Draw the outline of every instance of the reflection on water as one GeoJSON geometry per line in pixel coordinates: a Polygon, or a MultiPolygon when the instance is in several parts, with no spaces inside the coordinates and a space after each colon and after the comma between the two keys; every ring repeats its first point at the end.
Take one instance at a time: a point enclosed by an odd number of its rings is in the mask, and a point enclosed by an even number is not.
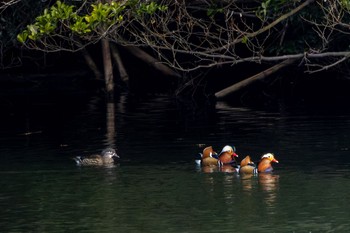
{"type": "Polygon", "coordinates": [[[245,108],[237,108],[219,102],[215,108],[197,108],[179,103],[165,96],[149,97],[141,99],[122,96],[115,104],[105,104],[97,98],[82,103],[76,108],[61,103],[57,105],[34,105],[3,112],[0,123],[0,187],[0,232],[304,232],[348,232],[350,228],[348,221],[350,202],[346,195],[350,189],[350,156],[349,152],[350,124],[350,114],[335,115],[301,111],[281,112],[258,111],[245,108]],[[204,145],[220,148],[227,144],[236,146],[240,159],[249,154],[255,162],[263,153],[274,152],[280,161],[273,173],[243,176],[233,172],[232,167],[197,169],[194,160],[199,150],[198,145],[204,145]],[[76,167],[71,157],[78,155],[97,152],[110,145],[117,147],[118,153],[122,158],[119,166],[94,168],[76,167]],[[30,134],[25,132],[39,132],[30,134]]]}
{"type": "Polygon", "coordinates": [[[263,173],[259,174],[259,184],[265,195],[265,196],[264,200],[267,206],[271,207],[271,209],[275,207],[277,197],[278,183],[279,175],[263,173]]]}
{"type": "Polygon", "coordinates": [[[115,119],[116,115],[115,114],[115,104],[113,103],[107,103],[106,106],[106,141],[109,146],[109,147],[116,148],[115,142],[116,132],[115,119]]]}

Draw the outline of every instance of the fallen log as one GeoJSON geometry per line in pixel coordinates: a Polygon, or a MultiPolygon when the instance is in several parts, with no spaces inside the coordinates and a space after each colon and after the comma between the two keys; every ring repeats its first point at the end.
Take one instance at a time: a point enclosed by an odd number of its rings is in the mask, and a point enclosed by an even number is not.
{"type": "Polygon", "coordinates": [[[267,77],[276,72],[282,68],[291,64],[295,62],[297,60],[295,59],[287,59],[280,63],[261,72],[257,74],[232,85],[220,91],[215,93],[215,98],[220,99],[224,98],[229,95],[240,90],[253,83],[259,80],[261,80],[267,77]]]}
{"type": "Polygon", "coordinates": [[[137,47],[133,46],[127,46],[123,47],[126,48],[131,54],[145,62],[147,64],[151,66],[165,75],[169,76],[180,77],[181,77],[181,75],[170,68],[166,65],[162,63],[158,60],[141,49],[137,47]]]}

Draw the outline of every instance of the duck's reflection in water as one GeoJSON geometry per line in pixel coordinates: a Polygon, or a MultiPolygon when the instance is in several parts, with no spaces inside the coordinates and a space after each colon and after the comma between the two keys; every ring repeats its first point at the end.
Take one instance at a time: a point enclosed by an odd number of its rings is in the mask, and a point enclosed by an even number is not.
{"type": "Polygon", "coordinates": [[[268,206],[273,207],[275,203],[276,202],[279,184],[279,175],[274,174],[270,173],[260,173],[258,177],[259,179],[259,185],[261,189],[265,194],[265,202],[268,206]]]}
{"type": "Polygon", "coordinates": [[[261,190],[263,195],[264,201],[268,207],[273,207],[276,201],[278,195],[279,179],[279,175],[274,174],[270,173],[260,173],[258,174],[242,174],[240,175],[242,187],[243,191],[245,191],[250,194],[258,190],[261,190]]]}
{"type": "Polygon", "coordinates": [[[223,165],[220,167],[220,171],[222,172],[229,173],[235,173],[237,172],[235,167],[234,167],[231,165],[223,165]]]}
{"type": "Polygon", "coordinates": [[[201,171],[205,173],[209,173],[218,172],[219,170],[220,169],[216,166],[204,166],[200,168],[201,171]]]}
{"type": "Polygon", "coordinates": [[[241,179],[242,187],[244,191],[250,191],[248,192],[252,191],[253,187],[253,182],[257,179],[253,179],[258,175],[250,174],[242,174],[240,175],[241,179]]]}
{"type": "Polygon", "coordinates": [[[199,165],[195,168],[199,171],[205,173],[223,172],[224,173],[237,173],[237,169],[231,165],[215,166],[201,166],[199,165]]]}

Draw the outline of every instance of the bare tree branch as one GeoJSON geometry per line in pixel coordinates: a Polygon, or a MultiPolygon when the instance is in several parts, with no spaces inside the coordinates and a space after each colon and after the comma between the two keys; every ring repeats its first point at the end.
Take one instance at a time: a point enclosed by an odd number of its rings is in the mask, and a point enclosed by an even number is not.
{"type": "MultiPolygon", "coordinates": [[[[65,22],[57,29],[55,34],[42,38],[38,41],[30,41],[25,44],[30,48],[48,51],[57,51],[61,50],[76,51],[87,45],[95,43],[104,38],[123,46],[138,47],[146,47],[152,49],[158,56],[158,60],[171,67],[180,71],[187,72],[225,65],[234,65],[245,62],[254,62],[258,63],[265,62],[275,63],[288,59],[300,59],[310,72],[328,69],[340,64],[349,57],[349,48],[330,50],[330,46],[339,34],[344,35],[350,34],[350,25],[347,20],[350,16],[349,11],[341,0],[325,1],[306,0],[299,3],[294,2],[286,5],[283,9],[272,14],[261,17],[261,3],[253,1],[220,1],[220,6],[213,6],[213,2],[201,0],[191,1],[183,1],[161,0],[157,3],[168,7],[167,12],[156,12],[152,14],[137,15],[132,9],[126,8],[122,13],[123,18],[121,22],[100,27],[89,34],[77,35],[69,30],[69,22],[65,22]],[[281,23],[292,18],[300,20],[311,28],[309,33],[313,33],[310,40],[298,38],[306,47],[295,49],[293,53],[283,51],[272,53],[269,48],[279,43],[282,48],[286,39],[286,31],[293,26],[287,27],[281,23]],[[300,16],[309,5],[323,17],[312,18],[307,14],[300,16]],[[323,65],[323,69],[318,59],[334,58],[331,63],[323,65]]],[[[81,10],[87,7],[80,7],[77,13],[81,10]]]]}
{"type": "Polygon", "coordinates": [[[5,1],[7,0],[3,0],[1,1],[0,2],[0,13],[1,13],[8,7],[15,4],[19,3],[21,0],[9,0],[5,1]]]}

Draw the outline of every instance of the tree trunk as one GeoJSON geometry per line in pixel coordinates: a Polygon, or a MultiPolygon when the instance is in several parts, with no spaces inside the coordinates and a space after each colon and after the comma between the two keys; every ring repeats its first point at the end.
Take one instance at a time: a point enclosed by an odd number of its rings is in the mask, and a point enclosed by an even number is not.
{"type": "Polygon", "coordinates": [[[113,72],[113,68],[111,59],[111,55],[109,41],[105,38],[101,40],[102,46],[103,59],[104,69],[104,73],[106,89],[107,99],[109,102],[113,102],[114,98],[114,89],[113,72]]]}
{"type": "Polygon", "coordinates": [[[279,70],[284,67],[293,63],[297,59],[288,59],[276,65],[257,74],[251,77],[237,83],[220,91],[215,93],[215,97],[218,99],[221,99],[233,93],[238,91],[247,86],[259,80],[261,80],[265,78],[279,70]]]}
{"type": "Polygon", "coordinates": [[[117,64],[121,80],[128,86],[129,86],[129,76],[126,70],[122,60],[120,56],[119,50],[116,45],[111,44],[111,49],[114,60],[117,64]]]}

